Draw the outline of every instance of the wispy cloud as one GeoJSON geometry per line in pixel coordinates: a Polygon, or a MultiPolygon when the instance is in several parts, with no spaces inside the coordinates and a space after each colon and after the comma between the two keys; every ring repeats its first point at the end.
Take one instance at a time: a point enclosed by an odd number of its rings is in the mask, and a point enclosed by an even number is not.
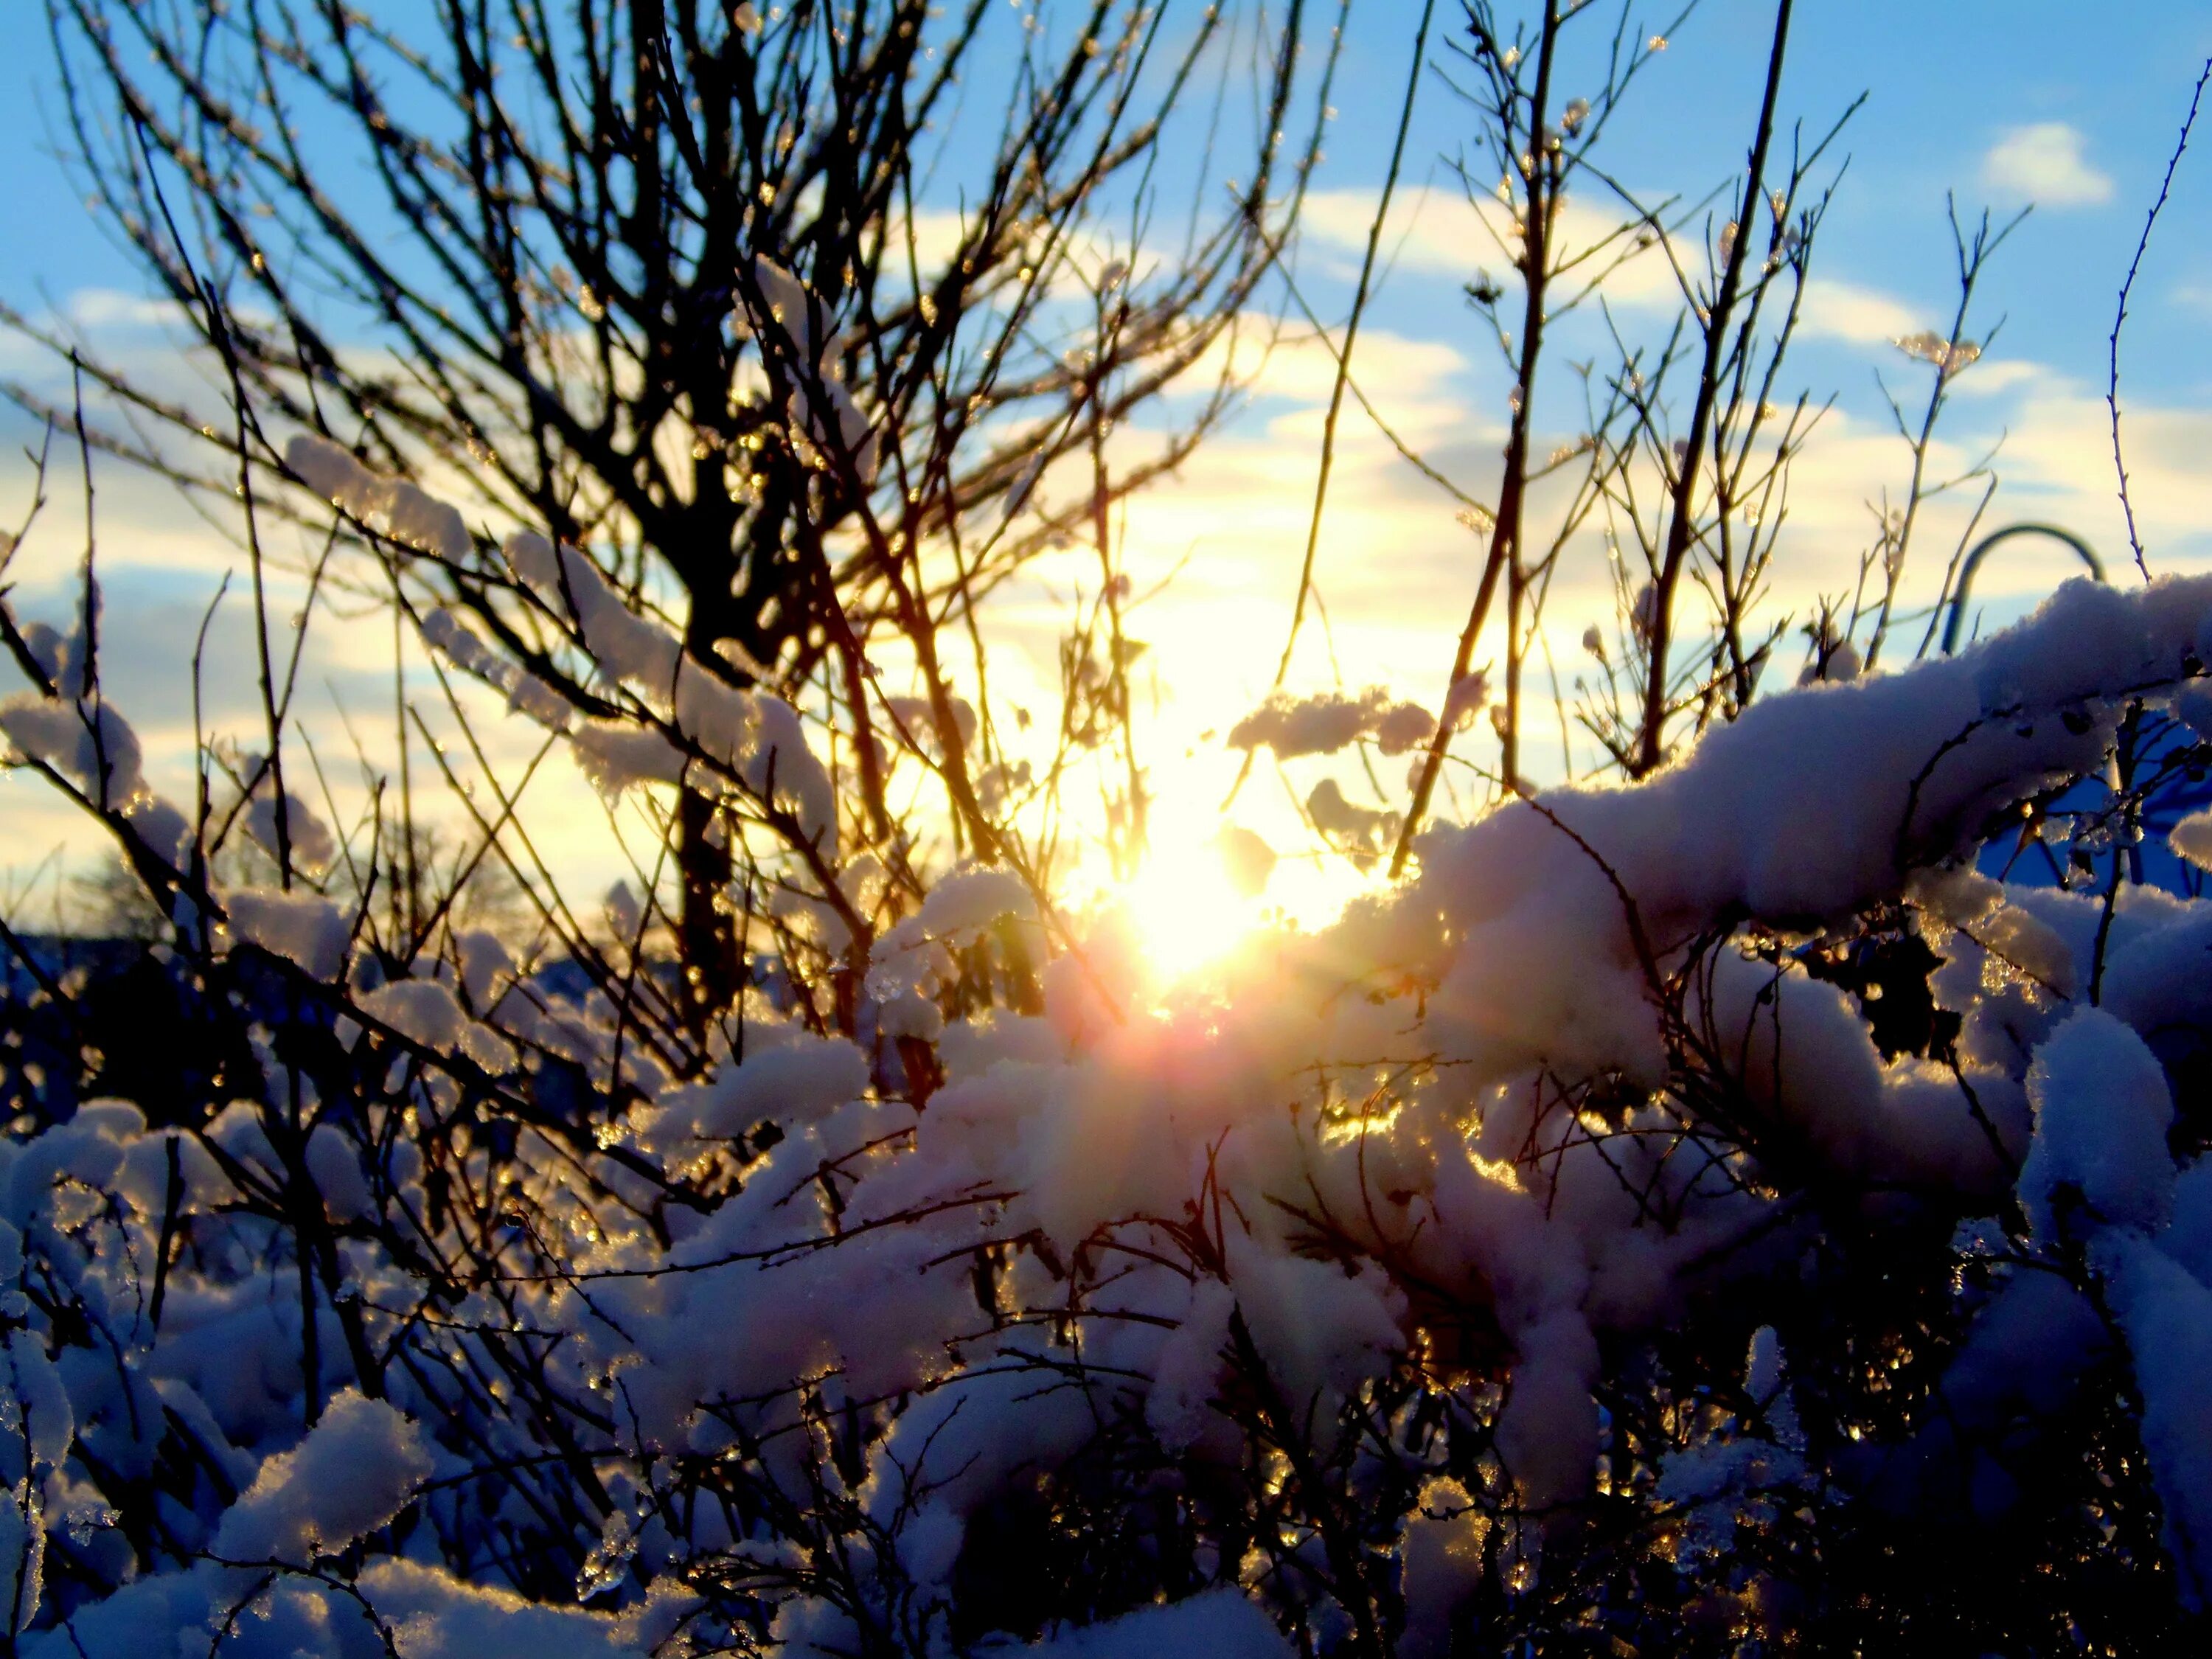
{"type": "Polygon", "coordinates": [[[2098,205],[2111,198],[2113,180],[2086,159],[2084,135],[2065,123],[2048,122],[2008,128],[1984,156],[1981,171],[1983,183],[1995,193],[2050,209],[2098,205]]]}
{"type": "Polygon", "coordinates": [[[1859,344],[1887,343],[1910,334],[1924,325],[1908,303],[1883,291],[1822,276],[1806,286],[1799,328],[1808,337],[1823,337],[1859,344]]]}
{"type": "MultiPolygon", "coordinates": [[[[1395,201],[1380,248],[1388,260],[1405,269],[1468,279],[1481,268],[1510,269],[1519,257],[1512,211],[1489,198],[1474,198],[1447,186],[1403,194],[1395,201]]],[[[1570,297],[1602,276],[1606,297],[1613,305],[1673,305],[1681,301],[1680,284],[1661,248],[1638,235],[1637,216],[1625,209],[1578,197],[1567,197],[1561,204],[1553,263],[1565,268],[1555,284],[1555,295],[1570,297]]],[[[1307,235],[1350,252],[1364,248],[1378,197],[1366,190],[1317,191],[1310,195],[1301,220],[1307,235]]]]}

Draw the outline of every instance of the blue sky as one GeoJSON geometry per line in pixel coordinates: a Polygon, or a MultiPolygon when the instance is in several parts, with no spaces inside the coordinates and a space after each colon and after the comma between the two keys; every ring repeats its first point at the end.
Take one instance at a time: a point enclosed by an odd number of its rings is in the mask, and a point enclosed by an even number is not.
{"type": "MultiPolygon", "coordinates": [[[[1796,7],[1782,107],[1816,127],[1866,94],[1841,143],[1850,163],[1823,239],[1821,269],[1852,282],[1937,302],[1948,289],[1942,213],[1947,189],[1966,205],[2018,206],[2032,174],[1988,172],[1989,153],[2019,129],[2057,125],[2075,136],[2084,172],[2069,192],[2047,172],[2040,205],[1996,273],[2011,349],[2063,367],[2101,367],[2113,295],[2172,147],[2196,73],[2212,51],[2212,5],[2165,0],[2087,9],[2047,0],[1817,1],[1796,7]]],[[[1626,119],[1613,155],[1650,149],[1653,184],[1717,183],[1741,161],[1765,64],[1772,8],[1753,0],[1710,0],[1680,29],[1626,119]]],[[[2133,325],[2133,373],[2148,393],[2202,392],[2212,370],[2203,333],[2212,317],[2212,190],[2202,151],[2180,175],[2180,194],[2160,228],[2145,307],[2133,325]],[[2199,291],[2192,306],[2170,303],[2183,288],[2199,291]]],[[[1346,79],[1365,94],[1339,100],[1364,115],[1331,141],[1340,182],[1372,182],[1382,169],[1406,46],[1375,26],[1417,14],[1410,0],[1364,9],[1346,79]]],[[[1468,124],[1434,81],[1424,92],[1414,160],[1450,149],[1468,124]]]]}
{"type": "MultiPolygon", "coordinates": [[[[1815,257],[1816,310],[1794,355],[1790,384],[1838,402],[1803,470],[1778,601],[1798,611],[1847,579],[1864,537],[1867,500],[1901,482],[1899,448],[1882,429],[1877,373],[1909,398],[1921,384],[1890,337],[1948,320],[1953,284],[1945,192],[1968,212],[2036,206],[1985,278],[1976,333],[2004,319],[1989,356],[1960,379],[1948,453],[1963,459],[2002,440],[1994,519],[2055,518],[2122,556],[2102,401],[2115,295],[2212,38],[2212,3],[2128,3],[2094,11],[2049,0],[1817,1],[1797,7],[1782,107],[1816,132],[1865,92],[1836,154],[1849,158],[1815,257]]],[[[1159,680],[1157,785],[1194,802],[1217,802],[1222,755],[1202,739],[1264,690],[1286,619],[1310,495],[1327,358],[1292,341],[1267,360],[1249,410],[1178,484],[1131,514],[1135,565],[1192,557],[1186,578],[1148,618],[1159,680]]],[[[1506,381],[1458,290],[1478,258],[1446,161],[1468,138],[1469,115],[1433,73],[1423,84],[1387,279],[1369,315],[1356,370],[1395,422],[1476,494],[1494,459],[1506,381]]],[[[2138,505],[2156,569],[2212,568],[2212,112],[2207,113],[2140,278],[2124,358],[2138,505]]],[[[1403,469],[1370,432],[1347,432],[1319,568],[1344,678],[1433,699],[1470,583],[1468,541],[1443,501],[1403,469]]],[[[0,221],[9,228],[0,295],[25,311],[69,310],[150,362],[164,349],[116,300],[139,285],[56,157],[59,101],[40,5],[0,6],[0,221]]],[[[1739,168],[1766,55],[1771,4],[1709,0],[1674,35],[1610,140],[1613,166],[1639,191],[1703,193],[1739,168]]],[[[1318,198],[1298,259],[1299,279],[1331,319],[1340,317],[1390,141],[1417,5],[1411,0],[1356,0],[1318,198]]],[[[104,544],[116,638],[135,642],[131,670],[150,701],[179,679],[193,617],[216,581],[221,557],[193,525],[144,486],[108,479],[119,532],[104,544]]],[[[0,868],[26,869],[70,831],[21,782],[0,782],[0,868]]],[[[370,702],[378,657],[341,629],[319,636],[313,716],[370,702]]],[[[1992,621],[2019,611],[2064,571],[2056,555],[2028,551],[1991,573],[1984,591],[1992,621]]],[[[1607,606],[1603,567],[1589,560],[1564,577],[1555,628],[1571,641],[1607,606]]],[[[50,525],[47,557],[20,565],[18,602],[33,613],[58,601],[73,544],[50,525]]],[[[0,457],[0,523],[17,517],[25,469],[0,457]]],[[[1302,647],[1293,685],[1316,686],[1334,672],[1317,641],[1302,647]]],[[[1570,433],[1569,410],[1552,414],[1540,386],[1540,426],[1570,433]]],[[[0,369],[25,372],[21,350],[0,343],[0,369]]],[[[1029,621],[1043,629],[1048,605],[1040,588],[1029,621]]],[[[1458,9],[1439,6],[1440,46],[1458,9]]]]}
{"type": "MultiPolygon", "coordinates": [[[[2094,9],[2051,0],[1817,1],[1796,8],[1784,106],[1818,125],[1864,91],[1868,100],[1843,140],[1851,164],[1824,237],[1822,269],[1852,282],[1939,302],[1944,295],[1943,192],[1955,189],[1965,204],[2017,204],[2024,191],[2001,185],[1984,170],[1989,152],[2018,129],[2060,125],[2076,137],[2087,197],[2051,191],[2000,266],[1993,290],[2006,313],[2009,349],[2078,373],[2101,367],[2114,290],[2170,150],[2196,70],[2212,52],[2212,4],[2150,0],[2094,9]]],[[[20,306],[84,288],[136,289],[136,273],[95,221],[61,162],[60,100],[40,3],[19,0],[0,11],[0,141],[10,256],[0,264],[0,295],[20,306]]],[[[1740,157],[1764,62],[1771,7],[1749,0],[1708,0],[1681,29],[1622,127],[1623,148],[1653,151],[1653,184],[1720,180],[1740,157]]],[[[2195,396],[2212,380],[2212,358],[2202,343],[2212,315],[2212,222],[2199,159],[2182,173],[2180,196],[2163,222],[2130,343],[2129,375],[2148,395],[2195,396]]],[[[1355,0],[1325,186],[1356,190],[1380,179],[1405,61],[1414,0],[1355,0]]],[[[1457,143],[1468,123],[1433,76],[1424,91],[1409,172],[1417,178],[1457,143]]],[[[1456,9],[1440,6],[1440,36],[1456,9]]]]}

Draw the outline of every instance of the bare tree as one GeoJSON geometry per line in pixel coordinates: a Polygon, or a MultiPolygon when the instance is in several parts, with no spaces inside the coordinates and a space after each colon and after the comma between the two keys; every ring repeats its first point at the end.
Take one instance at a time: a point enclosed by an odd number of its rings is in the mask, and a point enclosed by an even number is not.
{"type": "Polygon", "coordinates": [[[1451,163],[1469,204],[1495,236],[1509,281],[1478,270],[1465,289],[1511,377],[1507,436],[1493,501],[1481,502],[1416,456],[1409,458],[1469,506],[1462,520],[1483,539],[1483,557],[1438,720],[1414,773],[1410,805],[1397,823],[1392,872],[1402,872],[1438,784],[1455,733],[1490,690],[1474,657],[1502,603],[1505,639],[1497,721],[1499,788],[1510,794],[1524,787],[1525,671],[1542,644],[1542,605],[1564,551],[1595,522],[1615,552],[1631,544],[1645,567],[1638,581],[1618,563],[1630,651],[1619,670],[1599,647],[1611,696],[1585,704],[1581,719],[1616,765],[1633,775],[1650,771],[1667,754],[1668,721],[1686,710],[1730,714],[1751,697],[1771,640],[1746,639],[1780,523],[1789,464],[1818,415],[1803,399],[1783,408],[1774,399],[1823,201],[1811,183],[1841,125],[1792,142],[1786,164],[1775,160],[1790,5],[1778,4],[1743,179],[1700,199],[1644,200],[1615,173],[1603,143],[1619,111],[1693,5],[1653,31],[1634,9],[1550,3],[1520,23],[1471,0],[1438,70],[1474,118],[1472,139],[1451,163]],[[1571,312],[1599,311],[1614,361],[1575,363],[1585,395],[1569,441],[1541,453],[1540,390],[1553,376],[1546,348],[1571,312]],[[1607,299],[1622,267],[1637,259],[1662,261],[1680,297],[1674,325],[1652,345],[1627,337],[1607,299]],[[1674,660],[1680,592],[1693,582],[1712,602],[1714,647],[1686,672],[1674,660]],[[1680,380],[1693,376],[1684,429],[1674,428],[1680,380]],[[1545,487],[1565,493],[1555,512],[1534,500],[1545,487]]]}
{"type": "MultiPolygon", "coordinates": [[[[904,725],[883,705],[872,653],[896,638],[917,665],[929,748],[957,847],[1010,857],[975,784],[992,739],[958,708],[941,641],[1030,556],[1073,530],[1104,526],[1112,501],[1181,459],[1227,404],[1225,383],[1202,387],[1152,454],[1109,471],[1102,438],[1187,374],[1237,321],[1277,258],[1314,159],[1338,33],[1312,33],[1303,0],[1249,9],[1096,3],[1019,12],[987,0],[782,5],[588,0],[562,15],[534,0],[440,4],[418,32],[340,5],[52,0],[73,134],[91,185],[149,270],[222,359],[216,389],[240,393],[240,422],[94,368],[131,425],[112,445],[225,496],[295,428],[326,434],[385,474],[435,472],[471,516],[577,545],[631,609],[668,621],[691,664],[833,706],[852,790],[850,832],[903,873],[908,837],[884,798],[881,730],[904,725]],[[1097,465],[1095,500],[1024,517],[1038,471],[1065,453],[1097,465]]],[[[574,604],[536,602],[482,533],[416,537],[378,521],[395,596],[416,610],[453,605],[582,715],[613,714],[574,604]]],[[[700,1016],[728,1002],[740,977],[715,790],[685,788],[678,814],[679,946],[700,1016]]],[[[64,350],[73,343],[13,313],[5,320],[64,350]]]]}

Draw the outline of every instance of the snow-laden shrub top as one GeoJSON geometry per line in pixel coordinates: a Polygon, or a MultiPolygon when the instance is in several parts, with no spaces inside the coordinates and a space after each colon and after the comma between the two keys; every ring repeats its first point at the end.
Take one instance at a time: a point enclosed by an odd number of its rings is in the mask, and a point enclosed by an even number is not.
{"type": "MultiPolygon", "coordinates": [[[[2212,1572],[2212,1166],[2203,1163],[2212,905],[2119,878],[2147,793],[2205,761],[2203,740],[2168,711],[2212,654],[2212,579],[2123,592],[2076,582],[2021,626],[1953,659],[1771,697],[1641,787],[1547,793],[1424,838],[1418,876],[1311,936],[1275,936],[1161,1002],[1111,939],[1054,956],[1023,883],[977,868],[861,951],[848,1034],[757,995],[700,1062],[656,1049],[608,991],[558,999],[484,934],[400,964],[371,960],[348,916],[312,893],[183,891],[178,971],[196,939],[210,1007],[244,1027],[255,1066],[190,1121],[151,1125],[135,1104],[92,1100],[0,1146],[0,1273],[7,1296],[0,1550],[24,1654],[541,1653],[1443,1655],[1549,1628],[1783,1641],[1885,1528],[1972,1523],[2063,1553],[2119,1550],[2181,1616],[2200,1610],[2212,1572]],[[2081,787],[2082,890],[2004,884],[1974,860],[2020,838],[2022,807],[2081,787]]],[[[806,824],[825,785],[784,704],[729,689],[538,545],[509,548],[520,578],[568,605],[664,720],[623,739],[693,741],[806,824]]],[[[149,845],[176,832],[136,772],[127,725],[63,683],[0,708],[9,739],[149,845]]],[[[579,727],[616,782],[654,768],[579,727]]],[[[2040,1643],[2032,1597],[2002,1611],[2040,1643]]]]}

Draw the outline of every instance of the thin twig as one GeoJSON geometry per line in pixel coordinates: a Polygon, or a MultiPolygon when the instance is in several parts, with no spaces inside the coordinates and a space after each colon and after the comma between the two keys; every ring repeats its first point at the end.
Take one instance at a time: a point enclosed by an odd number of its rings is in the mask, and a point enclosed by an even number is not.
{"type": "MultiPolygon", "coordinates": [[[[1336,368],[1323,427],[1315,495],[1290,627],[1271,686],[1279,691],[1285,682],[1311,590],[1319,540],[1334,454],[1337,426],[1349,380],[1358,332],[1370,297],[1379,249],[1400,174],[1423,69],[1435,0],[1425,0],[1416,34],[1389,164],[1369,232],[1359,276],[1341,349],[1336,352],[1336,368]]],[[[1249,776],[1256,749],[1247,749],[1225,805],[1233,803],[1249,776]]]]}
{"type": "Polygon", "coordinates": [[[2167,200],[2173,178],[2189,139],[2208,80],[2212,80],[2212,58],[2208,58],[2193,89],[2191,100],[2173,150],[2170,155],[2159,191],[2146,217],[2146,222],[2120,290],[2114,325],[2111,334],[2107,399],[2119,501],[2123,509],[2130,546],[2139,571],[2147,582],[2149,579],[2146,556],[2139,537],[2122,443],[2119,397],[2119,350],[2132,288],[2158,218],[2167,200]]]}

